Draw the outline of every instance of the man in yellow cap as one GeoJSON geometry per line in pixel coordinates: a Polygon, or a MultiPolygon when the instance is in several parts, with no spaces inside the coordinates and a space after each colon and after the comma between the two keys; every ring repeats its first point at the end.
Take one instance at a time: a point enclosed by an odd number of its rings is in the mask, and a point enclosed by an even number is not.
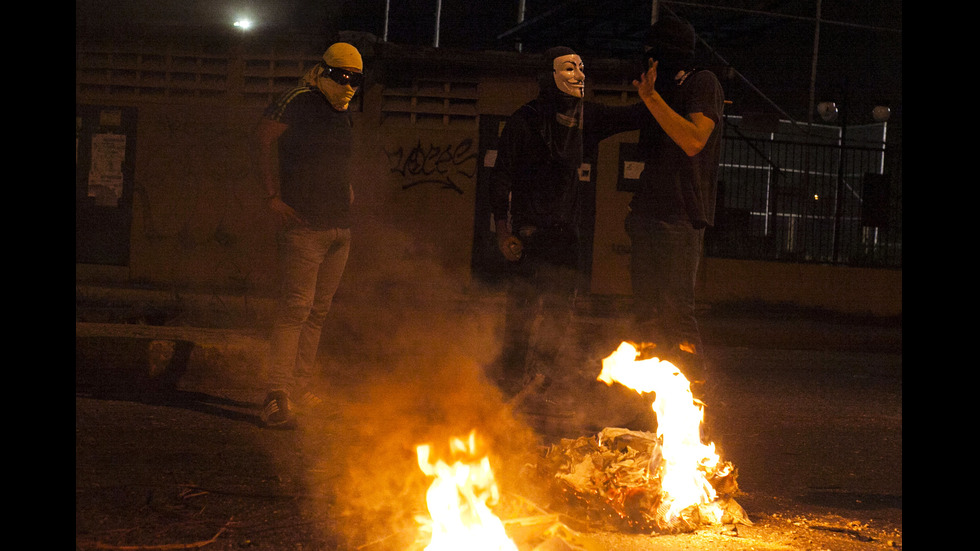
{"type": "Polygon", "coordinates": [[[282,95],[265,110],[257,128],[259,174],[267,205],[278,220],[277,244],[279,252],[280,276],[279,296],[270,341],[270,382],[260,418],[267,427],[294,427],[296,411],[310,411],[322,402],[315,390],[315,363],[323,325],[346,265],[351,242],[350,223],[353,190],[350,179],[353,120],[348,110],[349,103],[363,84],[363,65],[360,53],[350,44],[338,42],[328,48],[320,61],[305,74],[298,85],[282,95]]]}

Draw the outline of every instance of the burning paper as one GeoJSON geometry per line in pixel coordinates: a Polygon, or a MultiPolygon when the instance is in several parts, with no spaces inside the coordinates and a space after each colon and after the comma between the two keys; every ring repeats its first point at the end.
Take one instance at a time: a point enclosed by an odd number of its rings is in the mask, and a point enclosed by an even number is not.
{"type": "Polygon", "coordinates": [[[430,457],[432,450],[429,445],[417,446],[418,465],[426,475],[436,477],[426,493],[426,501],[431,519],[419,519],[423,527],[431,531],[431,540],[425,551],[456,551],[460,549],[470,549],[480,551],[517,551],[517,545],[507,536],[502,522],[489,508],[499,500],[499,491],[487,456],[479,457],[476,452],[476,432],[471,432],[467,440],[456,438],[450,440],[451,464],[441,459],[431,462],[430,457]]]}
{"type": "Polygon", "coordinates": [[[624,341],[615,352],[603,361],[603,367],[598,379],[610,385],[615,381],[640,393],[656,393],[652,407],[657,416],[657,434],[663,458],[661,483],[663,498],[661,505],[664,519],[670,522],[679,516],[680,511],[690,506],[710,503],[717,496],[704,474],[714,471],[720,459],[715,452],[713,443],[703,444],[700,438],[700,430],[703,419],[703,404],[694,400],[688,379],[672,363],[653,358],[638,361],[636,347],[624,341]]]}
{"type": "Polygon", "coordinates": [[[635,530],[652,529],[664,533],[693,530],[699,526],[732,522],[750,523],[742,510],[731,498],[737,490],[735,470],[731,464],[721,461],[712,443],[704,444],[700,438],[704,404],[694,399],[687,379],[674,364],[657,359],[637,360],[636,347],[624,341],[615,352],[603,361],[603,367],[598,379],[610,385],[617,382],[642,394],[655,393],[652,408],[658,420],[656,434],[619,428],[606,428],[595,437],[564,441],[550,452],[551,460],[558,464],[558,478],[570,491],[567,497],[592,510],[609,512],[608,518],[618,519],[620,524],[635,530]]]}

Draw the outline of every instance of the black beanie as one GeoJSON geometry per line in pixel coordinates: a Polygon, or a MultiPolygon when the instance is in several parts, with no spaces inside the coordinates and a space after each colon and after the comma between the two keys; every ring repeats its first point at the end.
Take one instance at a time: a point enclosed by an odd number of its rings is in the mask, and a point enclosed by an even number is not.
{"type": "Polygon", "coordinates": [[[569,55],[577,55],[575,51],[570,48],[563,46],[556,46],[545,51],[544,56],[546,60],[549,64],[548,68],[551,69],[554,60],[558,57],[569,55]]]}
{"type": "Polygon", "coordinates": [[[645,45],[650,48],[647,57],[654,57],[665,61],[682,62],[693,60],[695,51],[696,35],[693,26],[688,22],[673,16],[666,16],[656,21],[649,29],[645,38],[645,45]]]}

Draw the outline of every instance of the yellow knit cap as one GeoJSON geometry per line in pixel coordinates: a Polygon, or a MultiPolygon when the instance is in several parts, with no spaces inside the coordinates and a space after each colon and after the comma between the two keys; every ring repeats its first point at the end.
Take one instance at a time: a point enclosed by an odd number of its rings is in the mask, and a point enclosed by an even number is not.
{"type": "Polygon", "coordinates": [[[342,42],[337,42],[330,46],[322,56],[323,61],[328,65],[332,67],[346,67],[355,68],[359,71],[363,71],[362,59],[360,53],[353,45],[342,42]]]}

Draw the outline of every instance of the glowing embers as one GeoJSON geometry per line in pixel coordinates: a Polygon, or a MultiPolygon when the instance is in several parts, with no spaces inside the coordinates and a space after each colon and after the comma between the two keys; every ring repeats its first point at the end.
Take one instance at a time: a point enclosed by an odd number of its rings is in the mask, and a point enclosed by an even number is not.
{"type": "Polygon", "coordinates": [[[428,551],[457,550],[464,549],[478,551],[517,551],[517,545],[506,535],[502,521],[489,509],[499,501],[499,492],[487,455],[477,456],[476,433],[472,431],[466,440],[455,438],[450,440],[450,463],[441,459],[431,462],[432,449],[430,445],[417,446],[418,465],[426,475],[435,477],[426,494],[426,500],[430,518],[418,518],[423,530],[431,532],[430,543],[424,548],[428,551]]]}

